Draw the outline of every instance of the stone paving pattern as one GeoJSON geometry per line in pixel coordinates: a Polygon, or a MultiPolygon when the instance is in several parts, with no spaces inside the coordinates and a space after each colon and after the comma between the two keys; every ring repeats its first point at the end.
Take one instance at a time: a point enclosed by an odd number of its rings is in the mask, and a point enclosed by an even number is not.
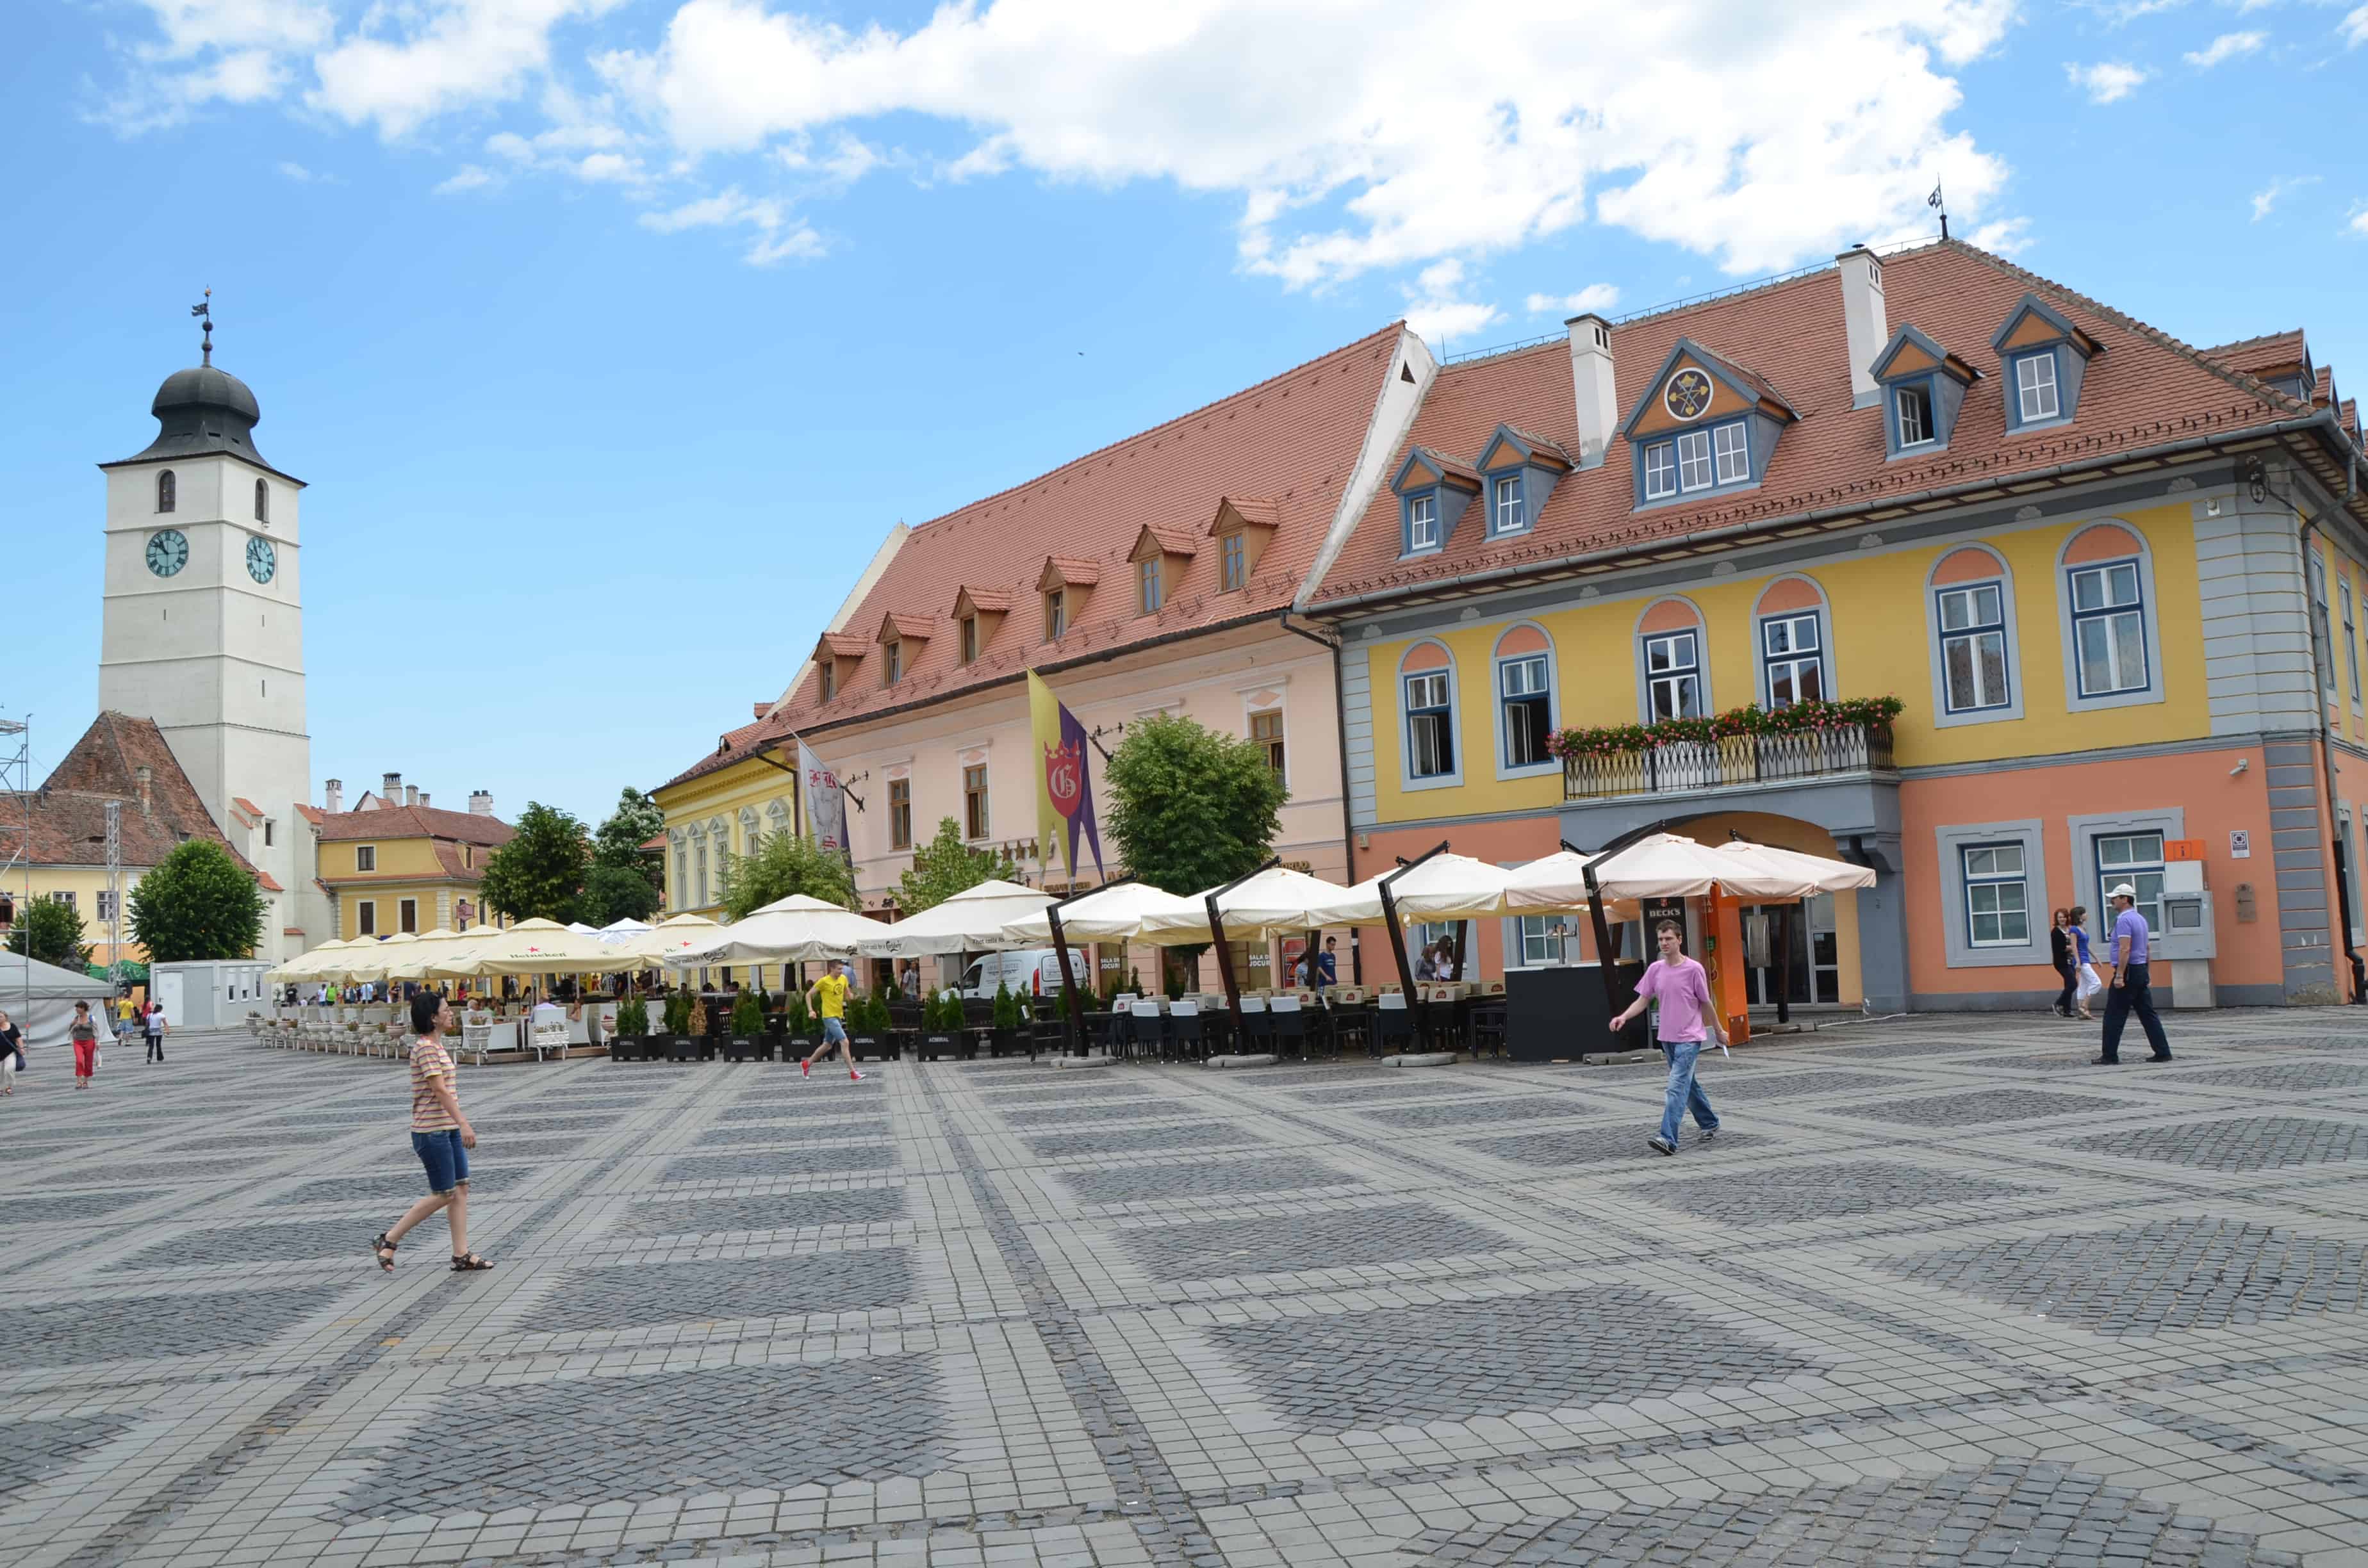
{"type": "Polygon", "coordinates": [[[2089,1069],[2095,1030],[2032,1016],[1845,1022],[1704,1063],[1725,1131],[1662,1160],[1643,1147],[1661,1099],[1657,1067],[1312,1064],[1228,1074],[1133,1064],[882,1063],[861,1085],[776,1064],[568,1062],[461,1070],[477,1129],[470,1242],[498,1261],[489,1274],[450,1275],[440,1218],[411,1235],[388,1278],[365,1247],[426,1186],[407,1151],[405,1080],[391,1063],[265,1051],[239,1034],[183,1034],[167,1063],[117,1062],[84,1095],[38,1060],[0,1119],[0,1561],[33,1568],[643,1562],[1354,1568],[1522,1564],[1888,1564],[2361,1568],[2368,1555],[2368,1024],[2337,1009],[2170,1016],[2177,1062],[2089,1069]]]}

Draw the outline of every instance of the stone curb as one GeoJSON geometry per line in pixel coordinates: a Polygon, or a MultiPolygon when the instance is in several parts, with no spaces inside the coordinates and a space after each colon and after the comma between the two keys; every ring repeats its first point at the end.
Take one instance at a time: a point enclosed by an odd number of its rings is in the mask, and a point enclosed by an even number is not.
{"type": "Polygon", "coordinates": [[[1255,1054],[1219,1055],[1207,1058],[1203,1067],[1212,1070],[1231,1070],[1275,1065],[1278,1059],[1274,1054],[1255,1054]]]}
{"type": "Polygon", "coordinates": [[[1382,1065],[1385,1067],[1436,1067],[1452,1064],[1459,1059],[1455,1052],[1426,1052],[1391,1055],[1382,1058],[1382,1065]]]}

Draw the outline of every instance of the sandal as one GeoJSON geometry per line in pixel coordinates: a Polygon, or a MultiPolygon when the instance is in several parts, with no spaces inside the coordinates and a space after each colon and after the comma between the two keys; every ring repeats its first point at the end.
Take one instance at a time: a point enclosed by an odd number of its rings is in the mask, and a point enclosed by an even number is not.
{"type": "Polygon", "coordinates": [[[393,1270],[395,1259],[393,1255],[397,1252],[397,1244],[391,1240],[385,1233],[381,1233],[372,1241],[371,1249],[381,1271],[390,1273],[393,1270]]]}
{"type": "Polygon", "coordinates": [[[457,1272],[480,1271],[489,1269],[494,1266],[489,1261],[472,1252],[467,1254],[454,1256],[451,1259],[451,1270],[457,1272]]]}

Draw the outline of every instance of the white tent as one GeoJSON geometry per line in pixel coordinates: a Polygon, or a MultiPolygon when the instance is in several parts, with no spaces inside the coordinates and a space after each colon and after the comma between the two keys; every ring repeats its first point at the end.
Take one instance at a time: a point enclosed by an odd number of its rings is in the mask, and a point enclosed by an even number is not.
{"type": "MultiPolygon", "coordinates": [[[[1340,900],[1350,891],[1286,867],[1276,866],[1261,870],[1217,896],[1218,911],[1228,940],[1258,940],[1334,923],[1315,916],[1310,911],[1340,900]]],[[[1212,941],[1205,893],[1179,900],[1180,909],[1150,912],[1144,921],[1140,934],[1144,940],[1168,947],[1212,941]]]]}
{"type": "Polygon", "coordinates": [[[1773,875],[1793,878],[1798,886],[1797,897],[1873,887],[1878,878],[1872,869],[1769,845],[1732,841],[1715,846],[1713,853],[1746,861],[1773,875]]]}
{"type": "MultiPolygon", "coordinates": [[[[1388,890],[1401,922],[1468,920],[1499,916],[1508,912],[1507,888],[1509,873],[1489,863],[1443,852],[1404,870],[1388,890]]],[[[1375,925],[1385,919],[1381,895],[1384,873],[1344,890],[1329,903],[1319,906],[1310,925],[1375,925]]]]}
{"type": "Polygon", "coordinates": [[[575,974],[610,971],[632,967],[616,948],[575,933],[551,920],[534,919],[489,934],[468,949],[438,961],[442,971],[468,977],[575,974]]]}
{"type": "Polygon", "coordinates": [[[639,935],[652,931],[654,927],[645,922],[626,918],[612,923],[594,933],[599,939],[613,945],[624,942],[639,935]]]}
{"type": "Polygon", "coordinates": [[[1018,945],[1004,933],[1007,925],[1042,909],[1054,900],[1052,894],[1001,880],[988,880],[912,916],[882,926],[881,934],[867,937],[858,947],[865,957],[895,958],[979,952],[1018,945]]]}
{"type": "MultiPolygon", "coordinates": [[[[94,1017],[102,1017],[105,1002],[116,993],[111,983],[36,960],[20,954],[0,950],[0,1006],[23,1033],[28,1051],[67,1044],[74,1000],[89,1001],[94,1017]]],[[[102,1038],[109,1026],[100,1023],[102,1038]]],[[[28,1064],[36,1060],[28,1053],[28,1064]]]]}
{"type": "Polygon", "coordinates": [[[1597,857],[1590,862],[1599,890],[1604,897],[1634,900],[1703,896],[1719,888],[1739,896],[1786,899],[1797,896],[1798,878],[1718,851],[1680,835],[1653,834],[1612,854],[1597,857]]]}
{"type": "MultiPolygon", "coordinates": [[[[1059,911],[1064,938],[1070,942],[1133,940],[1143,932],[1146,919],[1156,915],[1189,919],[1197,903],[1140,882],[1122,882],[1100,889],[1076,899],[1059,911]]],[[[1006,937],[1016,946],[1040,946],[1051,943],[1050,906],[1010,922],[1005,928],[1006,937]]]]}
{"type": "Polygon", "coordinates": [[[862,942],[887,929],[883,923],[799,893],[764,906],[741,920],[717,928],[702,940],[665,957],[666,965],[680,970],[734,963],[791,963],[851,958],[862,942]]]}

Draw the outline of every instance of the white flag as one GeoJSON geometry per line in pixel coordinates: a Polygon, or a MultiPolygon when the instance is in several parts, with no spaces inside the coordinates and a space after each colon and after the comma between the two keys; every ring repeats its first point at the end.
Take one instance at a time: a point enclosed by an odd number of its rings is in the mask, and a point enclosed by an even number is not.
{"type": "Polygon", "coordinates": [[[837,851],[851,862],[851,847],[848,840],[845,797],[842,787],[833,771],[823,764],[801,739],[798,749],[800,771],[803,783],[810,836],[820,848],[837,851]]]}

